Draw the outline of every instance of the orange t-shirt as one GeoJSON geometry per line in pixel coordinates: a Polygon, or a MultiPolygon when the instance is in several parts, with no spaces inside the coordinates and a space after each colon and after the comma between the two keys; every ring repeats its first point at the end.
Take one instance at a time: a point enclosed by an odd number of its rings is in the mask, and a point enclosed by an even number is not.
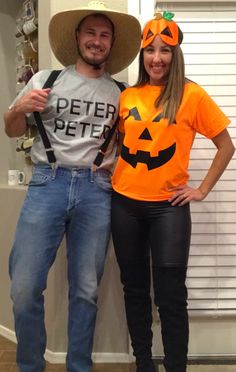
{"type": "Polygon", "coordinates": [[[176,117],[176,123],[168,125],[167,119],[162,119],[161,110],[154,108],[154,102],[159,95],[161,87],[148,85],[141,87],[129,87],[121,94],[120,109],[120,120],[119,129],[124,135],[124,140],[121,152],[112,179],[112,184],[115,191],[130,198],[139,200],[154,201],[168,200],[172,193],[170,189],[179,185],[186,184],[189,178],[188,167],[191,148],[197,131],[208,138],[213,138],[227,127],[230,121],[206,92],[203,88],[193,82],[185,83],[183,98],[176,117]]]}

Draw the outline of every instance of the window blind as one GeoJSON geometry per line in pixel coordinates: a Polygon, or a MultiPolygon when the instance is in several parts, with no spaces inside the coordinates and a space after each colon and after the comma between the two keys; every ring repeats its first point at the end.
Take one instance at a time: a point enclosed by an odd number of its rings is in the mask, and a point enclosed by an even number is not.
{"type": "MultiPolygon", "coordinates": [[[[191,314],[205,315],[236,314],[236,171],[236,159],[234,158],[213,190],[203,202],[191,202],[192,219],[193,225],[187,282],[189,294],[188,308],[191,314]]],[[[236,132],[236,2],[225,3],[215,2],[199,3],[155,2],[155,11],[169,10],[175,12],[175,18],[184,34],[184,41],[181,47],[184,53],[187,77],[201,85],[211,96],[221,108],[231,121],[229,132],[235,144],[236,132]]],[[[197,134],[192,150],[189,168],[190,172],[190,185],[198,186],[205,175],[215,154],[215,148],[211,140],[197,134]]]]}

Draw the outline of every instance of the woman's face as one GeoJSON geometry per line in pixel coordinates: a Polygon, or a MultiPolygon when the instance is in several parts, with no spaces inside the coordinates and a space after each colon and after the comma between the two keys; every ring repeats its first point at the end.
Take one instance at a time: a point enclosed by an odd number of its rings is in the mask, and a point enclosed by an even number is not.
{"type": "Polygon", "coordinates": [[[148,45],[143,51],[144,65],[145,69],[148,74],[150,78],[150,85],[162,85],[167,83],[168,77],[170,69],[172,58],[172,50],[170,46],[164,43],[161,39],[159,35],[157,35],[151,44],[148,45]]]}

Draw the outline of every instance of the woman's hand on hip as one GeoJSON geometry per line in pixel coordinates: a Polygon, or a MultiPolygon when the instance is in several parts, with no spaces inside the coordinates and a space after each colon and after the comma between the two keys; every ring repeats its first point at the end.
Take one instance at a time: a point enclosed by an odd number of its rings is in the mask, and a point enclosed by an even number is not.
{"type": "Polygon", "coordinates": [[[174,193],[168,201],[172,204],[171,205],[175,206],[177,205],[182,206],[192,201],[199,201],[203,200],[206,196],[199,188],[193,188],[187,185],[180,185],[176,187],[169,190],[173,192],[175,192],[174,193]]]}

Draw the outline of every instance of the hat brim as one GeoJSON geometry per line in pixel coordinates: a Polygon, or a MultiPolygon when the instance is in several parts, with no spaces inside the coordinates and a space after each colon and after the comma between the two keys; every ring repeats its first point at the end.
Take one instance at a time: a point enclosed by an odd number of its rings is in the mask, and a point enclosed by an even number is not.
{"type": "Polygon", "coordinates": [[[49,39],[52,50],[57,59],[62,65],[66,66],[77,63],[78,53],[75,38],[75,31],[79,23],[87,16],[96,13],[100,13],[106,15],[111,20],[114,25],[115,33],[115,39],[109,56],[106,62],[106,71],[112,75],[124,70],[133,61],[140,49],[141,39],[141,27],[137,19],[131,15],[108,9],[104,10],[83,8],[68,10],[55,14],[51,19],[49,26],[49,39]]]}

